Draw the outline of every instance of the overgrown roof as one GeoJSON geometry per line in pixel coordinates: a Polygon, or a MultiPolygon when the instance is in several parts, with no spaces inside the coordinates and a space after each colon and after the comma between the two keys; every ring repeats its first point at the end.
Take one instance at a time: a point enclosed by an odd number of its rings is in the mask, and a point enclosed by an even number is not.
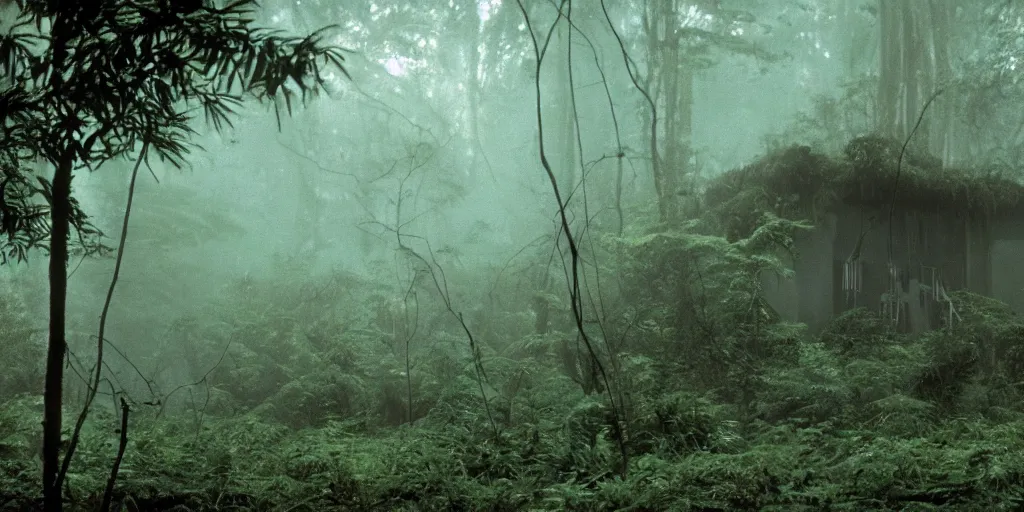
{"type": "MultiPolygon", "coordinates": [[[[898,161],[902,144],[894,140],[871,136],[855,138],[844,149],[843,156],[832,157],[814,152],[808,146],[793,146],[766,156],[754,163],[725,173],[709,182],[704,195],[708,210],[726,230],[729,236],[743,236],[766,211],[787,218],[808,218],[815,221],[840,204],[882,208],[888,208],[893,196],[898,161]]],[[[999,174],[962,168],[943,168],[937,158],[907,152],[900,164],[899,182],[896,203],[897,210],[948,211],[988,217],[1009,213],[1024,197],[1024,184],[999,174]]]]}

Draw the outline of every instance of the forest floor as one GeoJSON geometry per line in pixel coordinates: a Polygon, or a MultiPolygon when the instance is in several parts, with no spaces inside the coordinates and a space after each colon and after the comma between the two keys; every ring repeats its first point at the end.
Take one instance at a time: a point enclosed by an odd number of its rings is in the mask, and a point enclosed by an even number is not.
{"type": "MultiPolygon", "coordinates": [[[[509,510],[960,510],[1021,510],[1024,496],[1024,420],[1017,414],[1003,421],[963,418],[938,419],[912,413],[884,415],[860,429],[842,430],[828,425],[709,423],[695,420],[693,427],[708,426],[709,432],[632,432],[633,437],[658,440],[652,452],[631,457],[625,477],[612,469],[619,465],[617,448],[606,430],[586,442],[565,433],[573,427],[551,422],[507,428],[495,438],[486,427],[475,431],[464,426],[398,428],[367,435],[355,423],[329,422],[322,427],[294,430],[250,414],[232,418],[192,418],[152,419],[143,412],[134,417],[114,496],[121,510],[447,510],[454,511],[509,510]]],[[[40,467],[37,460],[24,456],[39,418],[35,397],[21,397],[0,406],[0,510],[21,511],[36,508],[40,467]]],[[[67,481],[68,510],[95,510],[101,499],[117,448],[117,418],[100,412],[87,428],[67,481]]]]}

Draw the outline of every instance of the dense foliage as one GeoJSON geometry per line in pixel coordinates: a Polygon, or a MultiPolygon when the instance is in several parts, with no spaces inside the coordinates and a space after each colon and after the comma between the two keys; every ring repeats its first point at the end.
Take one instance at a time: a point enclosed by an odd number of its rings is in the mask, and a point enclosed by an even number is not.
{"type": "MultiPolygon", "coordinates": [[[[498,328],[518,339],[488,342],[483,351],[488,374],[487,399],[500,414],[496,438],[481,410],[467,343],[443,311],[421,311],[414,344],[403,344],[407,318],[383,286],[341,272],[316,280],[300,275],[301,262],[281,257],[275,277],[244,279],[225,292],[219,306],[176,320],[163,350],[139,365],[145,372],[182,371],[192,386],[163,392],[164,401],[136,409],[118,493],[128,510],[241,508],[265,510],[343,508],[363,510],[690,510],[884,510],[915,506],[979,510],[1012,509],[1024,500],[1015,484],[1024,470],[1020,441],[1024,418],[1015,378],[1024,363],[1017,344],[1024,322],[994,301],[961,292],[955,298],[964,320],[955,329],[912,336],[896,334],[873,313],[860,308],[840,317],[818,337],[781,322],[758,297],[759,277],[785,270],[772,255],[804,226],[768,216],[752,237],[736,241],[683,231],[608,241],[604,249],[622,277],[631,310],[608,328],[626,327],[616,375],[628,395],[630,465],[625,479],[610,471],[618,457],[606,404],[576,384],[559,348],[567,334],[556,329],[543,336],[501,328],[501,315],[530,319],[529,310],[509,311],[476,321],[480,330],[498,328]],[[410,351],[412,375],[405,374],[405,350],[410,351]]],[[[13,511],[31,500],[39,400],[17,381],[32,382],[31,364],[12,362],[19,371],[5,378],[5,404],[0,415],[0,449],[4,456],[3,497],[13,511]]],[[[70,493],[84,510],[98,497],[109,458],[108,437],[119,421],[114,409],[101,408],[84,434],[80,461],[69,476],[70,493]]],[[[3,341],[31,347],[31,321],[5,302],[3,341]]]]}

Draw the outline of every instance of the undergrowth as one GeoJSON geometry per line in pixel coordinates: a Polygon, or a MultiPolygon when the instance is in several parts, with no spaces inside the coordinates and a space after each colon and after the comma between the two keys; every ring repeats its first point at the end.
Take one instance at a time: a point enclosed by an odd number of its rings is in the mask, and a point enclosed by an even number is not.
{"type": "MultiPolygon", "coordinates": [[[[875,313],[861,308],[844,313],[818,334],[782,320],[762,296],[763,279],[790,272],[782,261],[808,223],[788,220],[769,208],[755,218],[734,219],[729,237],[708,234],[708,222],[695,222],[671,231],[602,239],[588,248],[601,263],[605,314],[587,325],[608,368],[611,391],[586,379],[590,360],[579,350],[564,300],[545,291],[541,308],[526,276],[500,294],[472,293],[487,275],[451,275],[450,289],[462,290],[467,315],[454,319],[427,281],[413,281],[409,289],[342,272],[313,277],[302,274],[303,263],[283,258],[272,277],[240,279],[209,307],[174,321],[157,349],[135,363],[150,385],[125,390],[133,399],[128,444],[114,496],[120,510],[397,510],[496,511],[529,510],[1020,510],[1024,505],[1024,413],[1019,378],[1024,366],[1024,321],[1001,303],[962,291],[950,295],[960,319],[954,326],[914,336],[898,333],[875,313]],[[628,468],[621,472],[620,439],[628,449],[628,468]],[[477,346],[470,348],[461,321],[476,335],[477,346]],[[616,392],[617,415],[609,410],[608,392],[616,392]],[[158,399],[139,398],[151,389],[158,399]]],[[[0,341],[19,357],[0,361],[0,510],[36,509],[41,405],[38,394],[41,327],[21,303],[5,295],[0,300],[0,341]]],[[[90,416],[67,481],[68,510],[94,510],[100,501],[117,443],[120,417],[106,404],[90,416]]]]}

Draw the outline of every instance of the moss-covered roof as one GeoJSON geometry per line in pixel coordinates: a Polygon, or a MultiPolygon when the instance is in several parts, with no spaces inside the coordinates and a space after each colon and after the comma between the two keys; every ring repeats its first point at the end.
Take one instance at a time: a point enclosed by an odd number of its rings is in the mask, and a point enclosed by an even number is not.
{"type": "MultiPolygon", "coordinates": [[[[709,182],[704,196],[710,212],[732,235],[740,235],[751,227],[764,212],[771,212],[783,217],[816,219],[840,204],[887,208],[892,198],[901,146],[900,142],[867,135],[854,139],[846,147],[843,155],[833,157],[816,153],[806,146],[795,146],[770,154],[751,164],[725,173],[709,182]]],[[[897,208],[902,210],[933,211],[951,210],[974,215],[994,216],[1009,213],[1024,197],[1024,187],[1020,182],[1000,175],[959,168],[943,168],[936,158],[907,153],[900,165],[897,208]]]]}

